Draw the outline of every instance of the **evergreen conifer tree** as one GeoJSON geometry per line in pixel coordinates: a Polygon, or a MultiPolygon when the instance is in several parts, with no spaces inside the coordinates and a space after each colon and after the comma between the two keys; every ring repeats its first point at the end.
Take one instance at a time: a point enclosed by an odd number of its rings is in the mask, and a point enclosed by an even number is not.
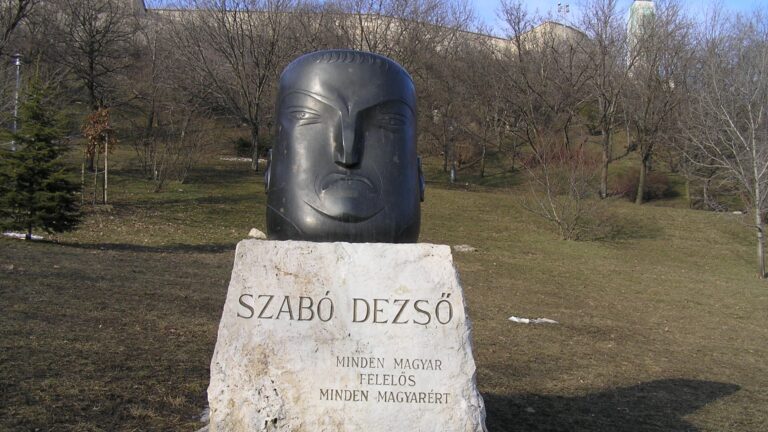
{"type": "Polygon", "coordinates": [[[19,110],[19,119],[21,127],[16,134],[7,134],[6,137],[16,141],[17,151],[2,150],[0,157],[0,227],[4,229],[25,230],[27,239],[31,239],[33,229],[38,228],[50,233],[67,231],[75,228],[80,220],[79,206],[77,197],[78,185],[68,179],[61,158],[66,150],[62,117],[53,104],[51,89],[37,79],[33,79],[19,110]]]}

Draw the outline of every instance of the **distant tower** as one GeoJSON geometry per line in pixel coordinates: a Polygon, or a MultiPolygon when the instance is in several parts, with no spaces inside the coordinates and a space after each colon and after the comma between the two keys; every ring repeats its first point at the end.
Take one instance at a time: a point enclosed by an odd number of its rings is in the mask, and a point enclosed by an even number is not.
{"type": "Polygon", "coordinates": [[[629,52],[630,50],[628,61],[633,57],[637,42],[641,38],[645,20],[652,18],[655,14],[655,6],[653,0],[634,0],[634,1],[630,9],[630,15],[627,28],[627,34],[629,45],[629,52]]]}

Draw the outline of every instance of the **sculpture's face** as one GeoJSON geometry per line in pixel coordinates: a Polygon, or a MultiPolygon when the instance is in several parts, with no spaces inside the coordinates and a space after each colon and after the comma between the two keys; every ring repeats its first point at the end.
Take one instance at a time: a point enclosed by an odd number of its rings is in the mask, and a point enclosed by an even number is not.
{"type": "Polygon", "coordinates": [[[268,174],[268,199],[267,226],[270,239],[319,241],[378,242],[415,242],[418,237],[420,212],[419,207],[423,186],[415,145],[416,105],[414,88],[409,76],[400,66],[388,59],[371,54],[349,51],[326,51],[303,56],[287,67],[281,78],[277,105],[278,137],[273,149],[268,174]]]}

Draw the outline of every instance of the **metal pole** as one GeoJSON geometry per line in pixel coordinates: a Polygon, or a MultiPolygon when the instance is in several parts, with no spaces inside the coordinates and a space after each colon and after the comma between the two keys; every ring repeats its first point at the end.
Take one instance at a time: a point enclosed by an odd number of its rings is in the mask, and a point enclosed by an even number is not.
{"type": "MultiPolygon", "coordinates": [[[[21,54],[18,53],[13,56],[15,60],[16,72],[16,79],[14,101],[14,107],[13,122],[12,131],[15,136],[17,131],[18,109],[19,100],[20,82],[20,74],[21,58],[21,54]]],[[[16,152],[16,145],[15,140],[12,140],[11,145],[11,150],[16,152]]]]}

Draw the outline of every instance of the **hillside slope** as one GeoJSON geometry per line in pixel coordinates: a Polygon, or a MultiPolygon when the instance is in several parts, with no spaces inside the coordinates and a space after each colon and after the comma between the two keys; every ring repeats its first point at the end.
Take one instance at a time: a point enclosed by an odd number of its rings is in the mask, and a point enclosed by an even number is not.
{"type": "MultiPolygon", "coordinates": [[[[470,191],[431,184],[423,207],[422,242],[472,245],[478,251],[454,253],[473,319],[478,382],[485,398],[490,431],[599,430],[663,431],[676,430],[768,430],[768,285],[754,276],[753,237],[735,216],[615,201],[610,204],[615,219],[625,226],[622,239],[608,242],[564,242],[517,203],[523,188],[470,191]],[[519,325],[508,320],[509,316],[546,317],[560,322],[553,325],[519,325]]],[[[131,169],[117,167],[111,180],[113,208],[90,212],[81,230],[57,237],[55,242],[0,241],[0,430],[190,430],[198,425],[197,418],[205,403],[207,372],[236,243],[252,227],[265,228],[263,181],[249,172],[246,163],[214,161],[193,173],[187,184],[172,184],[167,192],[153,194],[131,169]]]]}

